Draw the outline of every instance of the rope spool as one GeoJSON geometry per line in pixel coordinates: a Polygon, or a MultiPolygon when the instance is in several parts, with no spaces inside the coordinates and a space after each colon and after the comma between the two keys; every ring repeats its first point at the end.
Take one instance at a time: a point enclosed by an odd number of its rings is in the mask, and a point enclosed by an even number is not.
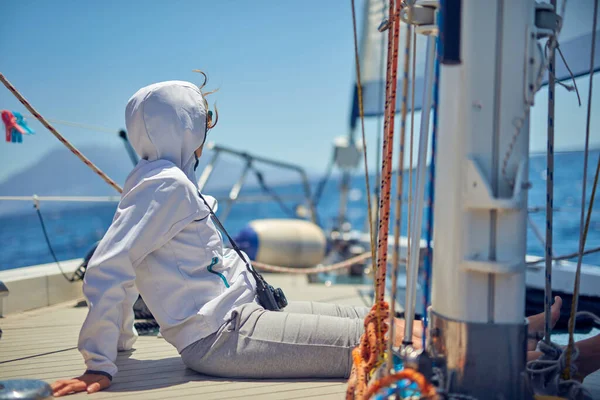
{"type": "Polygon", "coordinates": [[[437,397],[437,393],[435,387],[430,383],[427,380],[422,374],[417,371],[408,368],[398,372],[384,377],[374,382],[369,388],[364,398],[369,399],[380,390],[402,380],[408,380],[417,384],[420,391],[420,398],[433,399],[437,397]]]}

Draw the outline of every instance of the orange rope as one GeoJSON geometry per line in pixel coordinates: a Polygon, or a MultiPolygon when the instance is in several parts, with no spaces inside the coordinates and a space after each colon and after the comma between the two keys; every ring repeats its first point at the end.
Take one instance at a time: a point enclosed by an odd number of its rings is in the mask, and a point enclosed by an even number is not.
{"type": "Polygon", "coordinates": [[[389,306],[385,301],[380,304],[375,304],[365,319],[364,324],[365,328],[365,332],[362,336],[359,345],[352,352],[353,365],[348,385],[346,397],[348,400],[355,399],[362,399],[367,390],[370,373],[377,364],[379,355],[377,351],[379,347],[380,341],[378,337],[378,321],[381,326],[384,336],[388,329],[388,325],[384,323],[389,313],[389,306]]]}
{"type": "Polygon", "coordinates": [[[367,386],[371,371],[383,362],[387,343],[386,334],[390,326],[385,323],[389,316],[389,305],[384,301],[388,243],[388,237],[390,210],[391,177],[393,157],[394,120],[396,104],[398,50],[401,1],[390,0],[389,11],[388,52],[386,78],[386,101],[385,105],[381,192],[378,243],[377,267],[375,273],[375,301],[373,307],[365,319],[365,332],[362,336],[359,346],[352,351],[353,366],[347,389],[347,399],[363,399],[368,387],[367,386]]]}
{"type": "Polygon", "coordinates": [[[0,72],[0,80],[7,88],[28,110],[39,122],[43,125],[62,143],[85,164],[89,167],[107,183],[120,193],[122,193],[122,188],[87,158],[55,129],[42,115],[38,113],[7,79],[0,72]]]}
{"type": "MultiPolygon", "coordinates": [[[[375,306],[384,302],[387,260],[390,207],[391,178],[393,155],[394,121],[396,103],[398,51],[401,1],[390,0],[389,13],[390,26],[388,34],[388,60],[386,82],[386,118],[384,124],[384,132],[381,182],[380,219],[378,241],[377,269],[375,275],[375,306]]],[[[383,332],[383,323],[377,323],[379,341],[377,350],[378,360],[382,360],[386,347],[386,342],[383,332]]]]}
{"type": "Polygon", "coordinates": [[[430,383],[427,380],[422,374],[417,371],[410,369],[405,369],[393,374],[385,376],[375,382],[369,387],[364,399],[369,399],[383,388],[391,386],[394,383],[406,379],[417,384],[419,388],[421,398],[437,398],[437,393],[434,386],[430,383]]]}

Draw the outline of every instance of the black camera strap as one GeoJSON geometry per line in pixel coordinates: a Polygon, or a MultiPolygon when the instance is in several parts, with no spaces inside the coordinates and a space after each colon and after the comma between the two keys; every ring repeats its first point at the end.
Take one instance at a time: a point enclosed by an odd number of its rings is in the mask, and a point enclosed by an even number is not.
{"type": "Polygon", "coordinates": [[[200,197],[209,210],[210,214],[213,218],[213,220],[219,229],[225,234],[234,250],[244,263],[247,269],[254,277],[257,281],[260,280],[265,281],[261,274],[254,269],[243,255],[241,251],[235,242],[231,237],[212,209],[200,192],[198,191],[200,197]]]}
{"type": "MultiPolygon", "coordinates": [[[[260,304],[266,309],[274,311],[277,311],[283,308],[287,303],[280,305],[275,298],[273,292],[274,291],[273,287],[269,285],[261,274],[254,269],[246,259],[237,245],[231,237],[210,206],[200,192],[198,191],[199,196],[207,207],[216,225],[227,237],[234,250],[244,263],[247,269],[253,276],[257,286],[257,294],[260,304]]],[[[279,288],[278,290],[283,294],[279,288]]]]}

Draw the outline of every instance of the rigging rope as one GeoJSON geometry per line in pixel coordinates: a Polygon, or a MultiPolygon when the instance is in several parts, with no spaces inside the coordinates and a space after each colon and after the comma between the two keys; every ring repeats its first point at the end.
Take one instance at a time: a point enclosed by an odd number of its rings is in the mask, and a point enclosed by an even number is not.
{"type": "MultiPolygon", "coordinates": [[[[555,395],[565,397],[570,399],[591,398],[589,391],[584,387],[580,381],[569,378],[565,380],[561,379],[561,372],[568,368],[575,376],[577,372],[576,365],[570,365],[578,358],[579,350],[574,346],[571,356],[568,353],[568,346],[565,352],[562,347],[552,342],[549,345],[542,341],[538,343],[538,349],[542,354],[541,358],[527,362],[526,369],[532,389],[545,393],[551,393],[555,395]],[[570,361],[566,360],[570,357],[570,361]]],[[[586,316],[592,318],[596,323],[600,322],[600,318],[592,313],[583,311],[575,313],[575,319],[580,316],[586,316]]]]}
{"type": "MultiPolygon", "coordinates": [[[[548,68],[549,59],[546,57],[542,66],[540,66],[535,83],[531,91],[527,94],[531,96],[526,96],[524,112],[520,117],[515,119],[513,123],[515,131],[509,144],[504,157],[501,173],[506,182],[512,187],[514,186],[514,182],[508,177],[507,172],[508,162],[512,154],[517,139],[520,135],[521,130],[530,113],[531,108],[534,103],[534,96],[541,87],[543,81],[544,73],[548,68]]],[[[567,0],[563,0],[558,24],[553,41],[548,40],[547,45],[556,46],[558,45],[558,40],[565,16],[567,0]]],[[[574,77],[572,74],[571,76],[574,82],[574,77]]]]}
{"type": "Polygon", "coordinates": [[[369,222],[369,234],[373,264],[376,259],[375,246],[375,239],[374,234],[371,201],[370,181],[369,176],[368,167],[367,148],[364,121],[364,114],[362,92],[361,74],[358,47],[356,19],[355,4],[354,0],[351,0],[352,14],[354,45],[357,82],[357,92],[359,107],[359,112],[361,123],[363,154],[365,173],[366,194],[367,200],[367,214],[369,222]]]}
{"type": "Polygon", "coordinates": [[[366,395],[368,391],[368,381],[370,374],[378,364],[378,349],[381,343],[378,330],[381,329],[385,335],[389,326],[380,323],[388,316],[388,304],[384,302],[383,303],[374,305],[366,317],[364,322],[365,332],[361,337],[359,345],[352,352],[353,368],[348,383],[346,398],[347,400],[356,399],[362,400],[368,398],[366,395]]]}
{"type": "MultiPolygon", "coordinates": [[[[600,252],[600,247],[594,247],[596,248],[589,249],[582,252],[577,251],[577,252],[572,253],[560,256],[557,256],[552,258],[553,261],[557,261],[566,260],[577,257],[581,254],[583,256],[594,253],[600,252]]],[[[539,260],[534,261],[530,261],[525,264],[529,265],[533,265],[541,263],[540,262],[544,260],[544,258],[540,258],[539,260]]]]}
{"type": "MultiPolygon", "coordinates": [[[[549,47],[550,53],[547,58],[548,62],[549,79],[548,90],[548,107],[547,130],[548,134],[547,143],[546,192],[546,221],[545,244],[545,255],[546,259],[545,268],[544,314],[544,341],[549,345],[551,341],[552,319],[551,313],[552,301],[552,270],[553,222],[553,218],[554,170],[554,125],[555,103],[555,80],[554,71],[556,58],[554,48],[555,37],[551,36],[548,42],[551,43],[549,47]]],[[[556,10],[557,0],[551,0],[552,7],[556,10]]]]}
{"type": "Polygon", "coordinates": [[[556,49],[555,49],[559,54],[564,64],[568,71],[570,76],[573,83],[573,85],[568,85],[560,81],[556,81],[556,84],[557,83],[563,87],[568,91],[575,91],[578,99],[578,103],[580,107],[581,105],[581,99],[580,95],[574,75],[567,62],[563,54],[559,43],[556,44],[556,49]]]}
{"type": "Polygon", "coordinates": [[[63,269],[57,257],[51,244],[47,230],[45,225],[44,220],[39,207],[39,204],[36,199],[34,202],[34,207],[36,210],[41,226],[46,243],[54,261],[56,264],[62,275],[67,281],[71,282],[75,282],[75,274],[69,278],[63,269]]]}
{"type": "Polygon", "coordinates": [[[535,223],[531,217],[532,216],[528,214],[527,218],[529,225],[531,228],[534,234],[542,246],[543,247],[545,248],[545,241],[543,236],[538,227],[535,223]]]}
{"type": "Polygon", "coordinates": [[[361,342],[353,352],[353,366],[347,392],[347,398],[357,397],[362,399],[367,389],[367,377],[375,367],[383,362],[386,346],[386,336],[387,326],[384,322],[389,314],[388,306],[384,299],[387,259],[390,204],[391,178],[393,155],[393,135],[396,100],[398,45],[401,1],[390,0],[389,12],[388,49],[386,81],[386,102],[381,174],[381,198],[379,208],[380,221],[378,229],[378,249],[374,283],[375,287],[375,299],[373,308],[365,320],[365,332],[361,338],[361,342]]]}
{"type": "MultiPolygon", "coordinates": [[[[381,164],[381,152],[382,144],[383,122],[384,118],[382,114],[381,117],[377,119],[377,129],[376,152],[376,174],[375,179],[376,183],[375,188],[375,203],[376,207],[375,212],[375,221],[379,222],[379,210],[381,179],[381,173],[379,167],[381,164]]],[[[382,33],[380,43],[380,62],[379,64],[380,76],[383,76],[385,71],[385,37],[382,33]]],[[[381,83],[378,87],[378,99],[379,97],[378,108],[379,111],[383,109],[386,96],[385,89],[385,82],[381,79],[381,83]]],[[[382,0],[382,22],[385,18],[387,9],[386,0],[382,0]]],[[[377,242],[378,232],[378,224],[375,230],[375,242],[377,242]]]]}
{"type": "MultiPolygon", "coordinates": [[[[389,11],[389,19],[390,25],[388,33],[388,63],[386,77],[386,102],[387,114],[384,123],[384,131],[381,173],[381,184],[380,219],[378,241],[377,268],[375,275],[375,305],[382,304],[384,300],[387,260],[390,206],[391,178],[393,155],[394,121],[396,105],[397,73],[400,18],[400,12],[402,5],[400,1],[390,0],[389,11]]],[[[382,359],[386,347],[382,326],[378,326],[379,341],[378,358],[382,359]]]]}
{"type": "MultiPolygon", "coordinates": [[[[356,348],[353,352],[364,356],[363,361],[359,358],[354,358],[358,361],[353,364],[353,369],[351,375],[356,375],[356,382],[359,386],[353,389],[351,383],[348,387],[347,396],[353,395],[356,388],[360,395],[366,386],[366,382],[363,378],[375,365],[375,363],[380,361],[380,353],[371,347],[371,355],[367,357],[368,350],[367,341],[371,342],[372,338],[366,339],[367,332],[373,333],[372,321],[375,321],[375,337],[376,343],[383,343],[385,333],[382,325],[381,312],[381,304],[375,300],[375,304],[371,313],[372,317],[370,322],[365,319],[365,332],[361,338],[362,350],[356,348]]],[[[373,269],[375,269],[375,286],[377,287],[377,277],[380,269],[374,267],[378,264],[377,255],[375,249],[375,232],[373,225],[370,184],[368,170],[367,154],[364,121],[364,113],[362,93],[362,87],[358,46],[355,4],[354,0],[351,1],[353,29],[354,47],[357,81],[357,92],[361,125],[363,151],[367,202],[367,214],[369,230],[370,246],[373,269]]],[[[390,7],[390,16],[393,8],[391,0],[390,7]]],[[[387,263],[387,258],[384,253],[384,262],[387,263]]],[[[388,52],[388,61],[390,56],[388,52]]]]}
{"type": "Polygon", "coordinates": [[[333,170],[333,167],[335,163],[335,153],[330,160],[327,166],[326,171],[324,175],[319,182],[313,198],[313,203],[315,207],[319,204],[324,190],[333,170]]]}
{"type": "MultiPolygon", "coordinates": [[[[300,274],[312,274],[328,272],[336,270],[348,268],[352,266],[372,258],[372,253],[369,251],[340,262],[326,266],[321,266],[310,268],[295,268],[271,265],[255,261],[252,261],[252,265],[257,268],[264,271],[281,273],[300,274]]],[[[406,262],[406,258],[400,261],[406,262]]]]}
{"type": "MultiPolygon", "coordinates": [[[[390,337],[395,337],[395,331],[393,321],[395,314],[395,306],[397,294],[397,281],[400,265],[400,240],[401,232],[402,208],[404,177],[404,167],[405,145],[408,89],[410,60],[412,24],[410,24],[412,16],[412,6],[409,6],[407,11],[409,23],[406,26],[406,40],[404,50],[404,62],[402,92],[402,98],[400,128],[399,159],[398,163],[396,189],[395,209],[394,244],[394,249],[391,276],[391,284],[390,317],[390,337]]],[[[393,369],[393,340],[389,340],[387,348],[387,359],[389,372],[393,369]]]]}
{"type": "MultiPolygon", "coordinates": [[[[579,253],[573,293],[573,299],[571,305],[571,317],[569,321],[569,343],[566,352],[566,364],[563,377],[567,379],[571,378],[571,359],[575,346],[574,338],[575,322],[575,315],[577,310],[579,294],[582,259],[590,223],[591,216],[594,203],[600,169],[600,157],[597,165],[591,197],[588,207],[587,217],[584,224],[584,219],[586,196],[587,166],[589,154],[589,146],[591,115],[592,97],[596,35],[592,35],[588,94],[588,103],[586,121],[584,164],[580,221],[580,236],[579,253]]],[[[598,1],[594,1],[593,28],[592,32],[596,32],[598,8],[598,1]]]]}
{"type": "MultiPolygon", "coordinates": [[[[116,133],[116,130],[112,130],[104,127],[86,124],[75,122],[63,120],[56,119],[46,118],[47,121],[56,124],[62,125],[79,128],[86,130],[114,134],[116,133]]],[[[24,116],[36,118],[33,114],[23,113],[24,116]]]]}
{"type": "Polygon", "coordinates": [[[85,164],[89,167],[107,183],[120,193],[122,193],[122,188],[87,158],[67,140],[40,114],[39,114],[10,82],[6,79],[2,73],[0,73],[0,80],[6,87],[29,111],[39,122],[43,125],[62,143],[85,164]]]}
{"type": "Polygon", "coordinates": [[[265,194],[269,195],[278,205],[283,212],[283,213],[288,215],[288,217],[292,218],[296,218],[296,214],[286,205],[281,197],[272,189],[265,182],[263,173],[257,169],[253,165],[251,168],[255,174],[259,185],[265,194]]]}

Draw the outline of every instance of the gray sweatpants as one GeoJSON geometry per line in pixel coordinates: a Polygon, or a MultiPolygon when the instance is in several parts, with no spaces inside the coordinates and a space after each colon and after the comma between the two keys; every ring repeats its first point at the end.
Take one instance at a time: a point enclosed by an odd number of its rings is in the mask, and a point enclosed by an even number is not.
{"type": "Polygon", "coordinates": [[[364,318],[370,310],[365,307],[354,307],[312,302],[290,302],[285,311],[275,312],[266,310],[254,303],[246,304],[235,309],[232,320],[224,325],[215,333],[188,346],[180,354],[186,366],[202,374],[231,378],[348,378],[352,364],[351,350],[357,346],[364,329],[364,318]]]}

